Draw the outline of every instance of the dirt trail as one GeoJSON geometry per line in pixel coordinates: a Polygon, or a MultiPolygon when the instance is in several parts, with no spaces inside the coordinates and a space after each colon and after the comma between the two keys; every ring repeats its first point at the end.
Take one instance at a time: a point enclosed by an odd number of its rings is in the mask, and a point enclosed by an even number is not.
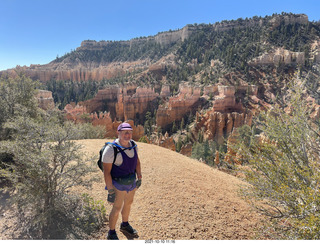
{"type": "MultiPolygon", "coordinates": [[[[247,203],[238,196],[237,192],[242,181],[237,178],[210,167],[202,163],[167,149],[150,144],[138,143],[143,176],[141,188],[137,191],[131,212],[130,221],[133,227],[137,229],[142,240],[168,240],[172,239],[181,240],[196,239],[200,240],[227,239],[255,239],[255,230],[259,225],[260,216],[251,210],[247,203]]],[[[104,190],[104,182],[102,173],[98,172],[101,176],[101,183],[96,184],[89,193],[97,199],[106,200],[107,194],[104,190]]],[[[105,140],[84,140],[79,142],[84,145],[87,152],[97,154],[105,140]]],[[[107,229],[96,238],[105,239],[107,229]]],[[[121,240],[127,238],[118,231],[118,235],[121,240]]],[[[107,213],[111,211],[111,206],[106,203],[107,213]]],[[[120,224],[121,216],[117,224],[117,229],[120,224]]]]}
{"type": "MultiPolygon", "coordinates": [[[[255,239],[255,231],[259,225],[260,216],[251,210],[247,203],[238,196],[239,185],[244,183],[237,178],[210,167],[202,163],[167,149],[153,145],[138,142],[139,154],[142,165],[142,185],[136,193],[129,220],[133,227],[138,230],[141,240],[187,240],[191,239],[204,240],[212,240],[216,239],[223,240],[255,239]]],[[[5,199],[9,196],[2,194],[0,208],[0,239],[11,239],[15,226],[14,217],[10,215],[9,208],[5,203],[5,199]]],[[[99,183],[95,183],[92,189],[88,193],[96,199],[105,201],[108,214],[112,207],[106,203],[107,193],[104,189],[104,181],[102,172],[97,168],[97,174],[101,179],[99,183]]],[[[105,140],[83,140],[79,141],[89,155],[97,155],[105,140]]],[[[108,228],[106,221],[106,228],[96,235],[95,239],[105,239],[108,228]]],[[[121,240],[127,239],[119,230],[118,235],[121,240]]],[[[118,229],[121,221],[120,217],[117,224],[118,229]]]]}

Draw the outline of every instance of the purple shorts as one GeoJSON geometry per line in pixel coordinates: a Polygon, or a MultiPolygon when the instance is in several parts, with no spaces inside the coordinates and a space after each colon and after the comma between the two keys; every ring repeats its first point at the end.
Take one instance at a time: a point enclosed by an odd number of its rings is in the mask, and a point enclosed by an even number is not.
{"type": "Polygon", "coordinates": [[[120,191],[126,191],[128,192],[133,190],[136,188],[136,184],[135,180],[134,183],[129,185],[123,185],[118,183],[114,180],[112,180],[112,182],[115,188],[120,191]]]}

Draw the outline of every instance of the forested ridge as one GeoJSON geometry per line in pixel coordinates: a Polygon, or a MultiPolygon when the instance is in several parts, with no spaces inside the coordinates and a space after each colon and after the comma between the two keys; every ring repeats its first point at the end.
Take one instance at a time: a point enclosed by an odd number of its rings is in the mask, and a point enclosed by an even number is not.
{"type": "Polygon", "coordinates": [[[108,84],[134,82],[140,85],[152,85],[159,84],[164,77],[171,86],[171,91],[177,91],[180,81],[188,81],[205,85],[214,84],[223,81],[232,85],[238,85],[243,81],[248,84],[264,84],[272,80],[285,81],[297,70],[302,74],[310,73],[318,75],[315,54],[312,49],[312,44],[320,38],[320,22],[313,22],[301,23],[293,20],[301,15],[292,14],[291,12],[262,17],[255,16],[250,18],[219,22],[214,24],[197,24],[191,25],[193,30],[189,37],[184,40],[165,45],[161,45],[155,41],[155,38],[145,37],[136,38],[132,41],[107,41],[105,45],[100,45],[99,50],[87,48],[79,48],[55,59],[52,63],[69,62],[77,62],[85,65],[93,63],[97,66],[108,63],[147,60],[150,64],[154,63],[170,54],[174,55],[174,66],[166,65],[160,78],[148,71],[148,66],[143,66],[139,69],[101,81],[93,81],[86,84],[77,84],[73,82],[53,80],[44,84],[43,88],[52,91],[55,101],[64,105],[70,102],[76,102],[92,98],[98,89],[108,84]],[[252,66],[249,62],[263,54],[275,51],[278,47],[294,52],[303,52],[305,57],[305,64],[296,64],[284,65],[280,62],[275,65],[252,66]],[[276,26],[273,22],[275,18],[280,22],[276,26]],[[292,22],[287,23],[285,18],[292,18],[292,22]]]}

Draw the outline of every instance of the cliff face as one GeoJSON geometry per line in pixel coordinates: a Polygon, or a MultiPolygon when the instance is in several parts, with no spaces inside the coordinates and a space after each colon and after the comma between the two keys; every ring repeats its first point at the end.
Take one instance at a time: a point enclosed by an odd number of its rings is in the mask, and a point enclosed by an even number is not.
{"type": "Polygon", "coordinates": [[[281,48],[279,48],[273,52],[267,53],[264,54],[256,58],[250,62],[248,63],[251,65],[278,65],[282,63],[286,65],[291,64],[299,64],[303,65],[305,62],[305,53],[303,52],[294,52],[281,48]]]}
{"type": "Polygon", "coordinates": [[[144,118],[146,112],[157,108],[157,99],[164,99],[166,102],[158,107],[156,117],[156,124],[162,128],[164,128],[175,121],[181,120],[184,116],[198,108],[198,105],[200,101],[200,87],[193,87],[187,84],[180,84],[178,96],[170,97],[170,89],[168,85],[163,85],[160,94],[156,93],[154,89],[146,87],[126,86],[122,87],[116,86],[111,86],[103,90],[99,90],[97,95],[94,98],[83,103],[89,113],[92,113],[96,111],[109,111],[112,120],[116,119],[122,121],[131,119],[137,121],[144,118]]]}
{"type": "Polygon", "coordinates": [[[200,101],[200,94],[201,90],[200,87],[192,87],[185,83],[179,85],[179,94],[173,97],[169,97],[169,101],[164,104],[159,106],[157,111],[156,120],[156,124],[162,128],[164,128],[175,121],[179,121],[180,120],[189,113],[195,111],[200,101]]]}
{"type": "Polygon", "coordinates": [[[273,17],[271,17],[266,23],[264,19],[254,18],[248,21],[240,20],[242,21],[223,21],[219,23],[214,24],[213,27],[215,31],[227,31],[233,29],[240,29],[255,26],[261,26],[265,24],[270,25],[272,29],[278,27],[282,22],[286,25],[298,23],[296,24],[307,24],[308,22],[308,16],[304,14],[293,14],[291,15],[283,15],[285,16],[277,15],[273,17]]]}
{"type": "Polygon", "coordinates": [[[36,96],[37,99],[39,104],[39,107],[45,110],[53,109],[55,107],[54,100],[52,96],[52,92],[50,91],[42,90],[38,90],[38,92],[36,96]]]}
{"type": "MultiPolygon", "coordinates": [[[[201,88],[196,86],[192,86],[187,83],[182,83],[179,87],[179,93],[175,96],[170,96],[170,91],[168,85],[163,85],[160,95],[152,89],[147,87],[125,86],[121,87],[117,86],[112,86],[99,91],[95,98],[91,99],[80,105],[67,105],[65,108],[66,118],[76,121],[82,121],[87,120],[91,121],[93,125],[101,125],[106,127],[106,137],[112,137],[116,136],[116,129],[120,122],[127,120],[137,123],[145,116],[145,112],[150,110],[151,107],[157,109],[155,126],[164,129],[175,121],[177,122],[190,114],[190,112],[194,113],[206,98],[208,93],[213,94],[213,99],[211,108],[205,112],[196,112],[196,122],[191,130],[195,139],[199,133],[204,133],[204,138],[210,140],[214,140],[221,144],[232,133],[234,129],[246,124],[251,125],[254,110],[244,109],[242,103],[236,101],[236,93],[247,92],[251,100],[257,104],[261,101],[257,98],[257,86],[248,86],[238,87],[237,90],[232,86],[209,86],[204,88],[204,96],[200,96],[201,88]],[[163,103],[157,107],[156,99],[162,99],[163,103]],[[90,113],[90,117],[81,116],[86,113],[90,113]],[[99,111],[109,111],[107,112],[97,112],[99,111]]],[[[174,150],[174,140],[166,135],[157,139],[155,143],[174,150]]],[[[138,139],[144,135],[144,129],[142,125],[135,126],[135,133],[134,137],[138,139]]],[[[190,149],[184,149],[186,154],[190,153],[190,149]]]]}
{"type": "MultiPolygon", "coordinates": [[[[236,102],[235,95],[236,91],[235,87],[231,86],[217,86],[218,95],[214,97],[213,102],[212,108],[210,110],[196,113],[196,121],[192,129],[192,131],[194,138],[197,138],[199,133],[203,133],[204,139],[209,140],[214,140],[221,144],[225,141],[224,140],[230,136],[234,129],[240,127],[245,124],[251,125],[254,112],[250,110],[244,108],[242,104],[236,102]]],[[[241,90],[246,90],[250,93],[247,95],[256,100],[260,100],[256,98],[257,92],[257,87],[253,86],[245,87],[246,86],[238,88],[241,90]]]]}
{"type": "MultiPolygon", "coordinates": [[[[137,45],[152,41],[163,46],[171,45],[177,42],[183,41],[189,37],[194,31],[198,29],[198,27],[190,25],[188,25],[179,30],[163,32],[158,34],[154,36],[145,37],[141,38],[136,38],[126,41],[121,41],[117,42],[118,44],[132,47],[133,45],[137,45]]],[[[87,40],[82,42],[80,47],[76,49],[79,50],[102,50],[107,47],[114,43],[111,41],[99,41],[99,42],[92,40],[87,40]]]]}
{"type": "MultiPolygon", "coordinates": [[[[57,80],[87,81],[91,80],[100,81],[104,79],[109,79],[119,75],[122,75],[135,69],[140,68],[146,65],[146,61],[139,61],[120,63],[109,63],[107,64],[90,62],[92,63],[86,63],[78,61],[77,60],[68,62],[68,60],[63,61],[65,62],[59,63],[52,62],[45,65],[32,65],[29,67],[24,66],[22,67],[18,67],[20,71],[22,71],[28,76],[34,80],[47,81],[52,79],[57,80]]],[[[4,74],[10,74],[11,70],[1,72],[4,74]]]]}
{"type": "Polygon", "coordinates": [[[286,25],[298,23],[296,24],[307,24],[308,22],[308,16],[304,14],[296,14],[294,15],[277,16],[273,17],[270,21],[271,26],[272,24],[272,28],[276,28],[276,27],[280,26],[281,22],[284,22],[285,24],[286,25]]]}
{"type": "Polygon", "coordinates": [[[154,90],[155,89],[139,87],[136,90],[135,94],[131,95],[128,95],[126,90],[124,89],[122,94],[118,97],[118,103],[116,109],[117,118],[121,120],[136,119],[137,114],[143,116],[152,106],[152,102],[156,100],[159,95],[159,94],[155,93],[154,90]]]}
{"type": "Polygon", "coordinates": [[[214,112],[212,109],[205,114],[201,114],[197,113],[196,118],[196,122],[192,130],[195,138],[197,138],[198,133],[203,132],[204,139],[209,140],[216,140],[219,144],[223,144],[224,140],[230,136],[234,129],[246,124],[250,126],[252,122],[253,113],[249,110],[246,112],[214,112]]]}
{"type": "Polygon", "coordinates": [[[98,91],[98,93],[94,98],[83,103],[89,113],[92,113],[98,111],[109,111],[111,118],[123,121],[133,119],[137,119],[137,117],[144,118],[144,114],[151,108],[154,106],[153,104],[159,95],[160,94],[155,93],[154,89],[146,87],[138,87],[134,85],[127,85],[122,87],[118,86],[111,86],[104,89],[98,91]]]}

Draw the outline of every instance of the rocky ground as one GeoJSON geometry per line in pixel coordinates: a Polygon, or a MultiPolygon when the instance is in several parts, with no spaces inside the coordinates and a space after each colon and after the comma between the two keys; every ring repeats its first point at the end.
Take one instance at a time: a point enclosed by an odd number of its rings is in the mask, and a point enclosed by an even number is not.
{"type": "MultiPolygon", "coordinates": [[[[131,212],[130,222],[133,227],[138,230],[141,240],[187,240],[191,239],[202,240],[233,240],[262,239],[257,234],[261,225],[262,216],[253,211],[250,207],[238,194],[239,186],[244,183],[239,179],[197,161],[164,148],[148,144],[138,143],[139,155],[142,165],[143,178],[141,187],[136,193],[131,212]]],[[[4,203],[5,196],[2,196],[0,227],[0,239],[10,239],[10,233],[14,228],[11,223],[10,215],[4,203]]],[[[104,189],[104,182],[102,174],[97,167],[97,174],[101,176],[101,181],[95,184],[88,193],[96,199],[104,200],[108,213],[112,207],[105,202],[107,194],[104,189]]],[[[84,145],[84,150],[90,153],[97,154],[105,140],[84,140],[79,142],[84,145]]],[[[108,222],[106,222],[105,228],[95,235],[95,239],[104,240],[108,229],[108,222]]],[[[127,238],[118,230],[118,237],[124,240],[127,238]]],[[[116,225],[120,226],[120,219],[116,225]]]]}

